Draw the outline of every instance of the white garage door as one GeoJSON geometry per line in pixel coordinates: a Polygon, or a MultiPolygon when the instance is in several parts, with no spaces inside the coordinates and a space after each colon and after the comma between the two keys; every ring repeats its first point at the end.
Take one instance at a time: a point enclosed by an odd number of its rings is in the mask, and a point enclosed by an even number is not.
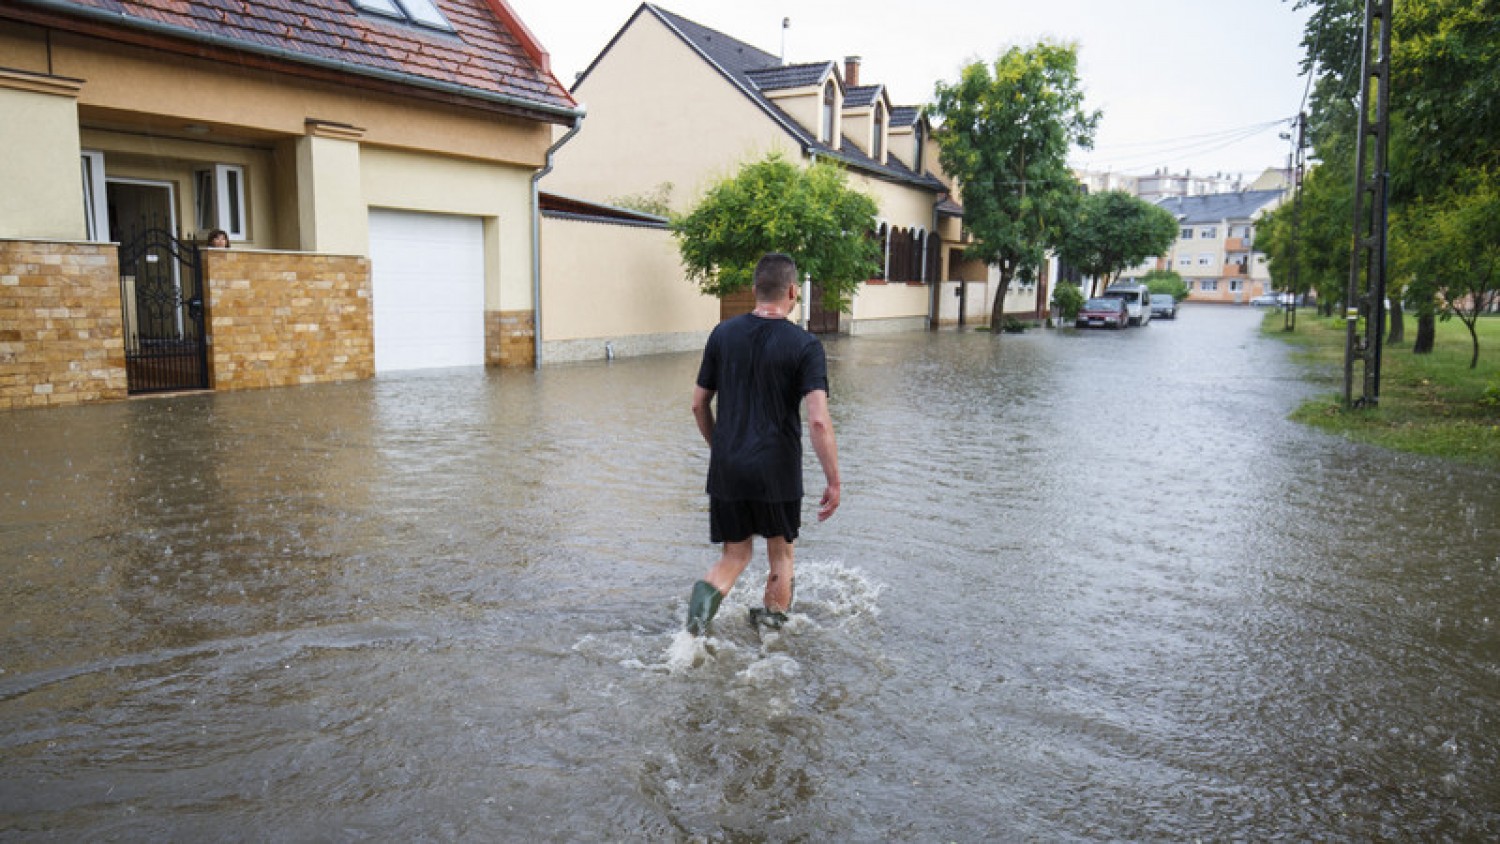
{"type": "Polygon", "coordinates": [[[429,368],[484,365],[484,291],[483,224],[480,218],[373,209],[369,216],[376,373],[429,368]]]}

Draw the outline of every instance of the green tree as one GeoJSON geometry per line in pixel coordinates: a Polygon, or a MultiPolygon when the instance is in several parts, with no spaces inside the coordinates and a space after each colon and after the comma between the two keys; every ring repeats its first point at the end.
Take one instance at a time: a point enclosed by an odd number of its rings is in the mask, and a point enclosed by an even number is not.
{"type": "Polygon", "coordinates": [[[1500,4],[1493,0],[1404,0],[1394,12],[1391,91],[1395,109],[1402,114],[1406,138],[1403,148],[1405,179],[1392,178],[1402,193],[1420,196],[1459,196],[1448,192],[1449,187],[1472,181],[1472,173],[1500,168],[1500,146],[1495,127],[1500,124],[1500,4]]]}
{"type": "Polygon", "coordinates": [[[1346,297],[1352,240],[1352,163],[1345,169],[1337,163],[1327,162],[1312,168],[1304,179],[1300,213],[1295,210],[1293,201],[1286,201],[1256,225],[1256,248],[1268,255],[1268,266],[1276,287],[1300,295],[1312,291],[1326,310],[1346,297]],[[1292,280],[1293,214],[1300,214],[1295,250],[1297,269],[1295,286],[1292,280]]]}
{"type": "Polygon", "coordinates": [[[964,224],[976,241],[965,253],[998,268],[1000,277],[990,325],[1001,326],[1006,295],[1012,279],[1033,279],[1048,249],[1056,245],[1060,226],[1079,194],[1066,160],[1071,144],[1090,148],[1100,112],[1085,112],[1077,75],[1076,46],[1043,42],[1026,49],[1011,47],[990,66],[978,61],[963,68],[956,84],[936,84],[934,113],[941,124],[937,131],[942,167],[957,181],[964,208],[964,224]]]}
{"type": "Polygon", "coordinates": [[[662,217],[671,217],[671,194],[674,187],[673,182],[667,181],[659,184],[652,190],[638,193],[612,197],[608,199],[609,204],[619,207],[638,211],[662,217]]]}
{"type": "Polygon", "coordinates": [[[1059,257],[1091,278],[1090,295],[1095,295],[1098,281],[1113,282],[1123,270],[1139,265],[1147,258],[1164,254],[1179,234],[1177,219],[1168,211],[1122,191],[1107,191],[1080,197],[1072,214],[1061,225],[1057,250],[1059,257]]]}
{"type": "MultiPolygon", "coordinates": [[[[1389,201],[1393,226],[1389,249],[1391,266],[1425,263],[1426,257],[1405,260],[1400,253],[1413,250],[1427,257],[1437,254],[1423,239],[1464,231],[1462,226],[1422,224],[1415,215],[1444,215],[1449,203],[1465,203],[1478,174],[1500,172],[1500,138],[1493,128],[1500,120],[1500,11],[1495,0],[1402,0],[1393,12],[1390,86],[1389,201]]],[[[1345,184],[1339,189],[1325,189],[1321,197],[1343,206],[1352,201],[1355,138],[1358,121],[1364,0],[1296,0],[1296,7],[1312,10],[1303,36],[1303,68],[1314,75],[1309,136],[1322,165],[1313,172],[1332,170],[1345,184]]],[[[1431,351],[1437,315],[1446,312],[1437,275],[1413,275],[1410,269],[1388,274],[1388,297],[1397,308],[1403,300],[1417,313],[1418,331],[1414,352],[1431,351]]],[[[1308,232],[1305,222],[1297,247],[1297,255],[1331,255],[1309,238],[1327,239],[1326,232],[1308,232]]],[[[1346,285],[1352,228],[1352,206],[1348,206],[1339,246],[1346,285]]],[[[1400,323],[1393,319],[1390,332],[1395,339],[1400,323]]],[[[1450,240],[1449,248],[1467,248],[1450,240]]]]}
{"type": "Polygon", "coordinates": [[[1085,298],[1079,286],[1065,281],[1061,281],[1054,287],[1051,299],[1051,304],[1060,325],[1073,322],[1085,303],[1085,298]]]}
{"type": "Polygon", "coordinates": [[[1480,170],[1445,196],[1404,208],[1393,223],[1394,239],[1399,246],[1395,263],[1399,271],[1410,278],[1409,293],[1420,301],[1437,302],[1442,318],[1458,317],[1469,330],[1472,346],[1470,369],[1477,367],[1480,351],[1476,320],[1500,301],[1500,171],[1480,170]]]}
{"type": "Polygon", "coordinates": [[[1173,296],[1174,300],[1180,302],[1188,297],[1189,291],[1185,281],[1176,271],[1159,269],[1147,272],[1143,280],[1151,294],[1164,294],[1173,296]]]}
{"type": "Polygon", "coordinates": [[[827,307],[848,311],[859,285],[879,272],[881,254],[879,245],[870,235],[879,208],[872,198],[848,188],[843,170],[824,161],[803,169],[775,154],[710,187],[701,202],[688,214],[673,217],[671,227],[689,276],[705,294],[720,297],[750,287],[756,262],[769,251],[791,255],[799,269],[821,284],[827,307]]]}

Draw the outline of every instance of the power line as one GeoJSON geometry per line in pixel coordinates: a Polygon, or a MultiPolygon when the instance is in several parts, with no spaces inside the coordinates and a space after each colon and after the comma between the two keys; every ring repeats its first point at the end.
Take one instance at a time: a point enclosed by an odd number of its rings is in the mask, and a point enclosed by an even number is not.
{"type": "Polygon", "coordinates": [[[1294,117],[1274,120],[1212,132],[1151,141],[1114,144],[1106,149],[1112,151],[1127,147],[1140,147],[1142,151],[1120,155],[1100,155],[1098,149],[1081,153],[1079,157],[1086,155],[1089,160],[1110,159],[1110,169],[1126,172],[1158,165],[1166,159],[1195,157],[1218,151],[1249,140],[1268,131],[1275,130],[1294,121],[1294,117]]]}

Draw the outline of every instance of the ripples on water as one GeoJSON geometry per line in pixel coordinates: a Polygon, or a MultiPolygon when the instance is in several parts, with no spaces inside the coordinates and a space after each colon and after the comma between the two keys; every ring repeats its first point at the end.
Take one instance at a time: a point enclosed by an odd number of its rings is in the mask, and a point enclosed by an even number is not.
{"type": "Polygon", "coordinates": [[[1500,834],[1500,646],[1494,624],[1500,556],[1500,508],[1494,475],[1347,445],[1283,421],[1307,389],[1277,344],[1258,339],[1252,313],[1201,308],[1137,331],[847,337],[828,342],[846,502],[834,521],[807,525],[798,553],[798,605],[785,631],[760,637],[743,621],[764,571],[755,563],[704,641],[679,632],[688,587],[712,561],[701,483],[706,455],[687,408],[696,357],[683,355],[517,373],[461,370],[326,387],[166,399],[1,416],[0,626],[0,838],[743,840],[1478,839],[1500,834]]]}

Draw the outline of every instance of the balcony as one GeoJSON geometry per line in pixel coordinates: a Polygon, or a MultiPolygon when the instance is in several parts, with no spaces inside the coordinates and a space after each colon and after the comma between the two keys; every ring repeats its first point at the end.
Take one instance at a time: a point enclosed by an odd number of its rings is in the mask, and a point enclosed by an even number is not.
{"type": "Polygon", "coordinates": [[[1244,278],[1247,274],[1247,270],[1246,265],[1234,262],[1227,262],[1223,267],[1222,276],[1226,278],[1244,278]]]}
{"type": "Polygon", "coordinates": [[[1253,248],[1253,238],[1247,237],[1230,237],[1225,239],[1225,248],[1226,252],[1250,252],[1253,248]]]}

